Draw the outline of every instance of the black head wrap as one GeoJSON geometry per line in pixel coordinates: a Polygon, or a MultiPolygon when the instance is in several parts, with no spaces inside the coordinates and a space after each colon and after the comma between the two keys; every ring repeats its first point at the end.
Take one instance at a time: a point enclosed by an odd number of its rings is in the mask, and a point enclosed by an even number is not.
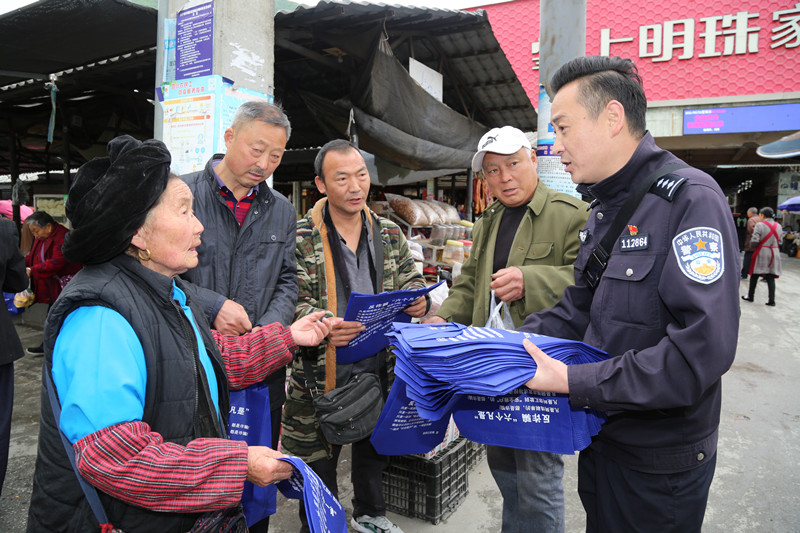
{"type": "Polygon", "coordinates": [[[75,228],[66,235],[63,247],[64,256],[70,261],[92,264],[102,263],[124,252],[128,247],[134,234],[143,224],[147,215],[165,189],[169,180],[171,156],[163,142],[156,140],[139,141],[127,135],[111,139],[107,146],[109,156],[93,159],[80,167],[66,201],[66,214],[75,228]]]}

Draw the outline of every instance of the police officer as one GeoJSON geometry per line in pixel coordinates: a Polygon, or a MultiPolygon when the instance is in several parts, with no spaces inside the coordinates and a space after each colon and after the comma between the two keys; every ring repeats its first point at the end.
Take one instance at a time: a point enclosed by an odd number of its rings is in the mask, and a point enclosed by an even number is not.
{"type": "Polygon", "coordinates": [[[551,120],[556,134],[554,147],[580,191],[595,198],[575,267],[575,285],[567,288],[561,301],[553,308],[528,316],[520,330],[584,341],[609,353],[608,361],[567,367],[525,342],[539,369],[527,385],[532,389],[568,393],[571,405],[605,410],[609,418],[590,446],[579,455],[578,490],[587,515],[587,531],[700,532],[715,465],[721,398],[721,377],[733,363],[737,342],[739,261],[736,233],[725,196],[712,178],[657,147],[645,126],[646,99],[636,67],[629,59],[583,56],[569,62],[556,72],[549,87],[554,95],[551,120]],[[595,252],[625,203],[641,183],[663,172],[666,164],[683,166],[656,180],[612,241],[607,260],[595,252]]]}

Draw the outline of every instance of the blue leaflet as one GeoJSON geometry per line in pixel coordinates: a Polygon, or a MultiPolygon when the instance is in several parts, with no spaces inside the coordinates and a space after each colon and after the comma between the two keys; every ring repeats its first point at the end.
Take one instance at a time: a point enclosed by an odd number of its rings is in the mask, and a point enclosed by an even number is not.
{"type": "Polygon", "coordinates": [[[596,362],[608,358],[605,353],[581,342],[561,339],[521,332],[471,327],[453,323],[424,325],[395,323],[392,331],[386,334],[394,346],[397,357],[394,373],[407,383],[406,396],[415,403],[419,416],[431,420],[446,419],[451,412],[463,434],[476,442],[558,453],[572,453],[589,445],[592,437],[599,432],[605,416],[597,411],[571,408],[567,396],[548,393],[534,393],[526,388],[515,390],[535,375],[536,364],[521,344],[523,339],[529,339],[548,355],[569,365],[596,362]]]}
{"type": "Polygon", "coordinates": [[[385,333],[391,329],[393,322],[409,322],[412,318],[401,311],[418,299],[434,289],[444,281],[425,288],[414,290],[402,290],[381,293],[376,295],[356,293],[351,293],[344,316],[344,320],[361,322],[366,329],[351,340],[347,346],[337,348],[337,363],[353,363],[370,356],[374,355],[388,345],[385,333]]]}
{"type": "Polygon", "coordinates": [[[415,402],[406,396],[406,383],[400,378],[396,377],[378,421],[370,439],[377,452],[383,455],[399,455],[425,453],[431,450],[441,443],[444,438],[449,421],[449,417],[444,417],[439,420],[427,420],[419,416],[415,407],[415,402]]]}
{"type": "Polygon", "coordinates": [[[277,487],[285,497],[295,499],[302,498],[305,506],[307,520],[311,533],[347,533],[347,527],[344,509],[313,470],[307,464],[298,457],[288,456],[279,460],[289,462],[294,468],[292,475],[289,479],[278,482],[277,487]]]}

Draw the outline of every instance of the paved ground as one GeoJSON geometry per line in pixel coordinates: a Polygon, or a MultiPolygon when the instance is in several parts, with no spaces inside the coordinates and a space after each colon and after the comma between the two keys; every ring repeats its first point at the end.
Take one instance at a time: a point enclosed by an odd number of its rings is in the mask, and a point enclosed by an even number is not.
{"type": "MultiPolygon", "coordinates": [[[[708,533],[800,532],[800,388],[800,264],[800,260],[783,255],[784,274],[777,282],[777,307],[766,307],[766,285],[760,282],[754,303],[743,302],[738,353],[734,365],[725,376],[717,469],[710,496],[704,529],[708,533]]],[[[9,469],[0,499],[0,533],[21,533],[25,527],[37,439],[41,359],[27,356],[16,364],[16,390],[9,469]]],[[[470,473],[468,498],[449,518],[435,526],[420,520],[389,514],[406,533],[471,533],[499,531],[501,509],[496,488],[484,460],[470,473]]],[[[565,486],[567,506],[567,532],[578,532],[584,529],[584,517],[576,492],[576,456],[569,456],[566,461],[565,486]]],[[[278,533],[293,533],[299,530],[296,501],[280,500],[271,531],[278,533]]],[[[38,344],[41,333],[38,325],[42,311],[33,309],[18,320],[18,330],[25,346],[38,344]]],[[[349,454],[345,453],[340,472],[342,502],[350,511],[349,454]]],[[[745,295],[747,281],[739,289],[745,295]]]]}

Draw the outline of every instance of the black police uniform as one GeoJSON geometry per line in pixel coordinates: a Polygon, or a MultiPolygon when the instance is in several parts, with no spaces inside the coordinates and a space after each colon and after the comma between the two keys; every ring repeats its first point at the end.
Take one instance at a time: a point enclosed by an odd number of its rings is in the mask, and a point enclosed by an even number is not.
{"type": "Polygon", "coordinates": [[[658,147],[647,132],[629,161],[619,172],[593,185],[578,188],[596,199],[582,238],[582,247],[575,264],[575,285],[568,288],[557,306],[529,316],[520,330],[583,341],[606,351],[612,357],[605,362],[569,367],[570,404],[604,410],[610,417],[581,458],[579,469],[579,491],[587,513],[587,531],[638,531],[642,521],[659,531],[699,531],[714,470],[721,400],[721,376],[732,364],[736,350],[739,318],[739,260],[736,232],[726,198],[713,178],[694,168],[683,168],[657,181],[643,199],[613,249],[606,270],[593,293],[582,277],[589,256],[636,185],[661,166],[681,161],[658,147]],[[685,495],[678,495],[656,474],[668,474],[684,480],[685,495]],[[602,485],[616,475],[606,469],[621,469],[616,490],[604,491],[602,485]],[[651,488],[642,479],[663,483],[651,488]],[[680,517],[670,514],[677,506],[680,517]]]}

